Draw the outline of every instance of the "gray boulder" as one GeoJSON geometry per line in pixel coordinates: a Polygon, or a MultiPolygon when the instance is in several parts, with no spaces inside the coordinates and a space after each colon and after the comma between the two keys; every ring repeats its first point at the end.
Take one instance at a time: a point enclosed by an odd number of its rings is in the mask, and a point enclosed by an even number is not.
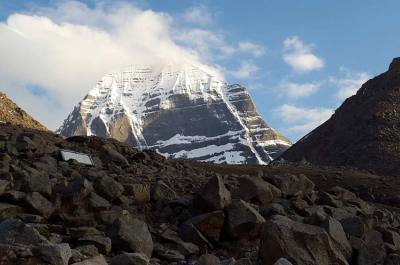
{"type": "Polygon", "coordinates": [[[197,195],[193,201],[194,207],[200,210],[207,212],[223,209],[231,203],[231,193],[227,189],[224,184],[221,176],[213,176],[207,183],[197,195]]]}
{"type": "Polygon", "coordinates": [[[322,228],[293,221],[286,217],[282,216],[273,216],[265,225],[259,254],[262,265],[272,265],[278,261],[281,257],[285,257],[293,261],[297,265],[314,265],[329,264],[348,265],[346,258],[337,243],[333,241],[327,233],[322,228]]]}
{"type": "Polygon", "coordinates": [[[110,265],[148,265],[149,263],[149,258],[145,255],[141,253],[123,253],[112,258],[111,261],[110,265]]]}
{"type": "Polygon", "coordinates": [[[231,205],[226,208],[227,222],[228,233],[229,237],[233,238],[248,239],[253,239],[259,237],[261,231],[265,220],[256,210],[247,203],[242,200],[235,200],[231,205]]]}

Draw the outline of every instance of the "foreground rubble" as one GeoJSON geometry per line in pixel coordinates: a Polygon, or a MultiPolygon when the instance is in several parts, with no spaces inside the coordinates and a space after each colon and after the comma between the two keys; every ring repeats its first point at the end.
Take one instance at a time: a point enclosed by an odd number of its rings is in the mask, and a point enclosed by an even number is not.
{"type": "Polygon", "coordinates": [[[65,139],[47,132],[39,132],[8,125],[0,125],[0,264],[32,264],[77,265],[106,264],[119,265],[174,264],[227,265],[260,264],[264,265],[381,264],[391,265],[400,264],[400,237],[399,233],[400,217],[396,208],[373,205],[362,200],[354,193],[341,187],[332,187],[328,190],[316,190],[313,182],[306,175],[285,173],[277,175],[260,172],[258,176],[242,174],[218,174],[187,162],[167,160],[153,152],[139,152],[116,141],[90,137],[76,137],[65,139]],[[90,154],[96,165],[88,167],[73,160],[63,161],[60,156],[61,148],[90,154]]]}

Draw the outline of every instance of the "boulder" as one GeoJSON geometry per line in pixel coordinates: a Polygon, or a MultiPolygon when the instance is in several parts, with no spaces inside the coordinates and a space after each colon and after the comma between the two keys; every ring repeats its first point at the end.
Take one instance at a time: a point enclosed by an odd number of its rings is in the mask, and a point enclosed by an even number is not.
{"type": "Polygon", "coordinates": [[[249,239],[253,239],[259,237],[261,231],[265,220],[256,210],[247,203],[242,200],[235,200],[231,205],[226,208],[228,234],[228,236],[232,238],[249,239]]]}
{"type": "Polygon", "coordinates": [[[95,192],[91,192],[88,198],[89,204],[93,209],[98,210],[104,210],[108,209],[112,206],[109,201],[102,197],[96,193],[95,192]]]}
{"type": "Polygon", "coordinates": [[[17,215],[23,211],[21,207],[11,204],[5,203],[1,203],[0,201],[0,221],[4,221],[3,220],[15,218],[17,215]]]}
{"type": "Polygon", "coordinates": [[[213,248],[212,244],[207,240],[207,239],[193,224],[189,223],[190,224],[184,224],[179,227],[179,232],[178,230],[179,235],[185,242],[189,242],[194,244],[200,247],[204,247],[213,248]]]}
{"type": "Polygon", "coordinates": [[[35,249],[34,252],[35,254],[40,256],[43,260],[48,262],[52,265],[68,265],[72,254],[69,244],[63,243],[64,244],[49,245],[41,246],[35,249]]]}
{"type": "Polygon", "coordinates": [[[123,186],[121,184],[114,180],[114,178],[107,176],[102,176],[98,178],[97,178],[94,184],[94,187],[97,192],[102,196],[103,196],[107,199],[112,201],[113,200],[120,197],[123,194],[124,190],[123,186]]]}
{"type": "Polygon", "coordinates": [[[387,265],[400,265],[400,255],[398,254],[393,253],[391,254],[390,254],[386,257],[385,262],[384,264],[387,265]]]}
{"type": "Polygon", "coordinates": [[[215,242],[219,240],[222,228],[223,228],[225,215],[224,215],[223,211],[215,211],[213,212],[204,214],[196,216],[186,221],[184,225],[187,225],[192,224],[208,239],[215,242]]]}
{"type": "Polygon", "coordinates": [[[88,235],[78,239],[78,244],[83,245],[87,244],[88,245],[93,245],[98,249],[101,254],[108,254],[111,252],[112,244],[111,239],[107,237],[100,235],[88,235]]]}
{"type": "Polygon", "coordinates": [[[26,197],[26,201],[33,209],[44,217],[49,218],[55,210],[51,202],[47,200],[44,196],[37,192],[31,192],[33,193],[29,193],[26,197]]]}
{"type": "Polygon", "coordinates": [[[281,258],[277,260],[273,265],[293,265],[292,263],[285,258],[281,258]]]}
{"type": "Polygon", "coordinates": [[[238,188],[233,192],[232,197],[248,201],[260,203],[264,205],[268,204],[277,199],[281,197],[281,192],[279,189],[265,181],[259,177],[253,177],[246,176],[238,178],[238,188]]]}
{"type": "Polygon", "coordinates": [[[123,253],[112,258],[111,261],[110,265],[148,265],[149,263],[149,258],[145,255],[141,253],[123,253]]]}
{"type": "Polygon", "coordinates": [[[400,249],[400,236],[397,232],[390,230],[384,230],[382,231],[381,231],[384,242],[391,245],[392,246],[394,250],[399,251],[400,249]]]}
{"type": "Polygon", "coordinates": [[[10,245],[14,244],[32,246],[46,245],[50,244],[48,240],[41,235],[38,231],[31,226],[26,224],[21,221],[17,219],[9,219],[0,223],[0,244],[6,244],[10,245]]]}
{"type": "Polygon", "coordinates": [[[347,265],[348,263],[345,257],[337,243],[333,241],[323,228],[293,221],[286,217],[277,215],[272,217],[265,225],[259,253],[261,264],[266,265],[272,265],[278,261],[281,257],[285,257],[292,261],[297,265],[313,265],[330,264],[347,265]]]}
{"type": "Polygon", "coordinates": [[[149,185],[140,183],[135,183],[137,184],[128,184],[124,185],[125,194],[132,197],[134,203],[139,205],[149,203],[151,198],[150,195],[150,189],[149,185]]]}
{"type": "Polygon", "coordinates": [[[361,238],[363,235],[365,230],[365,226],[361,218],[357,216],[350,216],[339,220],[346,234],[349,235],[361,238]]]}
{"type": "Polygon", "coordinates": [[[219,265],[220,263],[220,259],[214,255],[210,254],[203,254],[202,257],[201,255],[197,261],[196,265],[219,265]]]}
{"type": "Polygon", "coordinates": [[[348,259],[350,259],[352,255],[352,248],[347,238],[343,228],[340,222],[334,219],[335,218],[328,217],[321,225],[338,245],[341,249],[344,256],[348,259]]]}
{"type": "Polygon", "coordinates": [[[284,175],[269,177],[266,179],[269,181],[281,190],[284,195],[288,196],[305,196],[311,194],[314,188],[315,184],[304,175],[302,174],[298,175],[289,174],[285,175],[284,175]]]}
{"type": "Polygon", "coordinates": [[[153,241],[147,225],[146,223],[138,219],[133,218],[129,216],[124,216],[124,217],[116,219],[108,231],[108,235],[111,239],[113,248],[115,251],[122,250],[130,252],[140,252],[145,254],[150,258],[153,250],[153,241]]]}
{"type": "Polygon", "coordinates": [[[209,212],[223,209],[231,203],[231,193],[227,189],[224,184],[221,176],[218,175],[211,178],[197,195],[193,202],[194,207],[205,212],[209,212]]]}
{"type": "Polygon", "coordinates": [[[103,255],[100,255],[87,259],[83,261],[71,264],[72,265],[108,265],[107,261],[106,260],[103,255]]]}
{"type": "Polygon", "coordinates": [[[177,196],[174,190],[170,188],[167,184],[160,180],[155,184],[151,192],[151,199],[154,201],[163,202],[167,202],[175,200],[177,196]]]}

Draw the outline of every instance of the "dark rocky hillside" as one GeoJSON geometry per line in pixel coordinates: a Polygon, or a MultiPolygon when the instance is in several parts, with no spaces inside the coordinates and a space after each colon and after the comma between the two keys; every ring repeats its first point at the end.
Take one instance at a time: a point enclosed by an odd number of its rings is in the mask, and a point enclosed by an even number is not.
{"type": "Polygon", "coordinates": [[[284,153],[282,158],[289,161],[297,161],[306,160],[315,164],[337,166],[349,166],[369,170],[378,174],[398,175],[400,171],[400,58],[395,58],[391,64],[388,71],[374,78],[363,85],[356,95],[348,98],[329,120],[299,141],[284,153]]]}
{"type": "MultiPolygon", "coordinates": [[[[29,264],[80,265],[173,264],[226,265],[257,264],[269,265],[374,264],[399,264],[400,256],[400,215],[397,208],[374,203],[373,197],[367,202],[351,191],[327,183],[340,183],[350,171],[343,169],[315,168],[308,165],[277,164],[266,167],[246,167],[216,166],[185,161],[167,160],[152,151],[140,152],[115,140],[92,137],[74,137],[65,139],[49,132],[44,132],[7,125],[0,125],[0,264],[29,264]],[[59,153],[62,148],[86,153],[92,156],[95,166],[83,165],[74,160],[62,161],[59,153]],[[315,186],[310,177],[315,178],[318,173],[320,179],[325,178],[325,186],[319,184],[315,186]]],[[[365,181],[369,178],[381,182],[380,177],[361,172],[365,181]]]]}

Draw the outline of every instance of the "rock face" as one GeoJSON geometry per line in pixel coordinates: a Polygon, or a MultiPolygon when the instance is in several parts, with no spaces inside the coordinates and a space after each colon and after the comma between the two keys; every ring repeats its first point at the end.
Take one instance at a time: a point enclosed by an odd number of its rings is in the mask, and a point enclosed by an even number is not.
{"type": "Polygon", "coordinates": [[[372,171],[379,174],[396,175],[400,172],[400,75],[400,58],[395,58],[391,64],[388,71],[370,80],[363,85],[356,95],[348,98],[330,119],[295,144],[283,154],[282,158],[291,161],[300,161],[304,159],[315,164],[335,166],[349,166],[372,171]]]}
{"type": "Polygon", "coordinates": [[[9,123],[13,125],[21,125],[22,127],[35,129],[40,130],[47,130],[47,128],[34,119],[11,100],[4,93],[0,92],[0,122],[5,123],[9,123]]]}
{"type": "Polygon", "coordinates": [[[194,66],[188,65],[171,65],[145,67],[130,67],[121,72],[106,75],[73,110],[58,131],[62,136],[87,135],[93,135],[113,138],[140,149],[153,149],[171,158],[181,158],[207,162],[235,164],[264,164],[277,157],[290,146],[290,142],[282,135],[267,125],[258,113],[246,89],[239,85],[228,85],[218,78],[194,66]]]}

